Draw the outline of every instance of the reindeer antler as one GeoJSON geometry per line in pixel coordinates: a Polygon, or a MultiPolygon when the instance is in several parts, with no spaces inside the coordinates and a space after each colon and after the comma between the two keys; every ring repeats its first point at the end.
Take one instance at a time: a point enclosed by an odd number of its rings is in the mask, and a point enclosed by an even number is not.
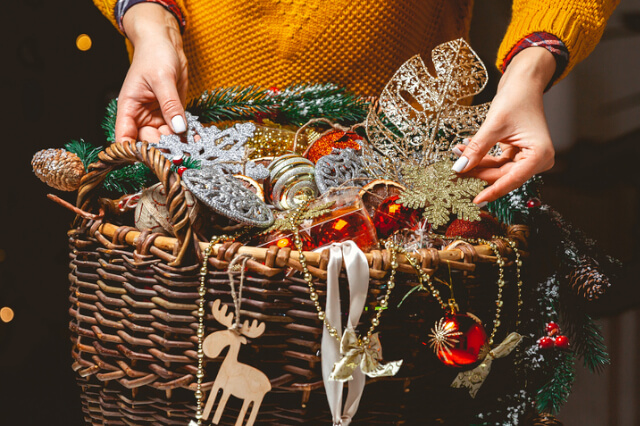
{"type": "Polygon", "coordinates": [[[261,322],[259,323],[257,319],[254,319],[250,326],[249,324],[249,320],[244,321],[242,326],[240,332],[244,335],[251,338],[256,338],[264,333],[265,329],[265,323],[261,322]]]}
{"type": "Polygon", "coordinates": [[[216,299],[213,303],[212,308],[212,313],[215,319],[221,324],[225,326],[230,329],[233,327],[233,318],[234,316],[232,312],[227,314],[228,306],[226,305],[222,305],[220,299],[216,299]]]}

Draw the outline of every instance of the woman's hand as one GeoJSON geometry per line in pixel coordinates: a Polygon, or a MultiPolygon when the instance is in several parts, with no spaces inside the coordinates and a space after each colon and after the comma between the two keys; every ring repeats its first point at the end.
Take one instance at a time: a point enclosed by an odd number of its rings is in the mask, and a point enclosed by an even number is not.
{"type": "Polygon", "coordinates": [[[476,135],[472,137],[468,145],[458,145],[454,150],[460,157],[454,165],[454,171],[459,172],[488,181],[490,185],[475,197],[474,203],[483,205],[500,197],[519,187],[534,175],[550,169],[554,163],[554,150],[545,117],[542,98],[545,88],[554,74],[556,65],[553,55],[542,47],[530,47],[517,54],[510,63],[499,84],[497,92],[484,122],[476,135]],[[496,143],[500,143],[502,155],[498,157],[488,156],[488,152],[496,143]]]}
{"type": "Polygon", "coordinates": [[[131,140],[142,140],[156,142],[161,134],[180,133],[186,131],[186,125],[183,105],[185,101],[188,83],[186,58],[182,46],[182,40],[178,24],[173,15],[161,6],[154,3],[139,3],[128,10],[123,19],[123,25],[127,36],[134,46],[133,59],[119,95],[115,131],[116,141],[131,140]]]}

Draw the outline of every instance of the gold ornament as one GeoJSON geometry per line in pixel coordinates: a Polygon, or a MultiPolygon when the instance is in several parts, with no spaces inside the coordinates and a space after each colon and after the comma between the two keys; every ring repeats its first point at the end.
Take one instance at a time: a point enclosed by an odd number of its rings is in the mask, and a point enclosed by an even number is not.
{"type": "MultiPolygon", "coordinates": [[[[297,215],[297,221],[295,225],[295,228],[299,227],[305,220],[312,220],[326,215],[332,212],[332,208],[335,204],[334,200],[329,202],[315,205],[311,204],[301,213],[297,215]]],[[[273,225],[261,233],[264,235],[277,231],[285,232],[294,230],[294,227],[289,219],[294,215],[295,211],[291,211],[287,214],[280,214],[280,216],[276,218],[273,225]]]]}
{"type": "Polygon", "coordinates": [[[384,88],[379,100],[379,106],[385,117],[402,135],[397,135],[385,125],[376,111],[372,109],[367,117],[366,126],[367,134],[372,145],[386,157],[406,161],[412,164],[423,166],[448,157],[451,146],[465,137],[475,134],[486,116],[489,108],[489,103],[473,106],[462,105],[460,101],[480,93],[487,83],[487,70],[477,55],[462,38],[438,45],[432,52],[432,59],[437,75],[432,77],[420,56],[414,56],[401,66],[384,88]]]}
{"type": "Polygon", "coordinates": [[[288,210],[303,204],[307,200],[315,198],[318,194],[318,189],[316,185],[314,176],[315,170],[314,164],[308,160],[296,154],[285,154],[273,160],[268,170],[270,175],[265,179],[265,197],[269,201],[279,210],[288,210]]]}
{"type": "Polygon", "coordinates": [[[31,162],[34,174],[42,181],[53,188],[64,191],[73,191],[79,188],[81,179],[85,173],[85,168],[81,159],[74,153],[69,152],[64,149],[46,149],[38,152],[34,155],[31,162]]]}
{"type": "Polygon", "coordinates": [[[449,220],[449,214],[453,213],[463,220],[474,221],[480,220],[480,210],[477,205],[472,202],[472,198],[487,184],[481,179],[458,176],[452,169],[453,162],[449,160],[443,160],[426,167],[408,165],[403,168],[403,176],[408,188],[401,193],[398,202],[410,208],[417,209],[424,209],[423,216],[434,228],[446,224],[449,220]]]}
{"type": "Polygon", "coordinates": [[[253,137],[246,143],[252,150],[249,156],[250,159],[256,159],[264,157],[275,157],[289,153],[295,148],[297,152],[304,152],[310,143],[317,138],[319,134],[312,129],[307,128],[303,133],[299,135],[296,142],[296,131],[290,129],[274,123],[269,120],[263,120],[263,125],[256,124],[256,129],[253,137]]]}

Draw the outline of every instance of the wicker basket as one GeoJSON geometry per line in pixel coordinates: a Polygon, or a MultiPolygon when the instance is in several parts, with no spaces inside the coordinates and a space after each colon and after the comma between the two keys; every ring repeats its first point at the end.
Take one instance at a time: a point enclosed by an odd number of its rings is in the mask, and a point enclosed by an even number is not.
{"type": "MultiPolygon", "coordinates": [[[[195,315],[201,250],[205,245],[193,234],[184,205],[184,193],[178,176],[170,172],[170,163],[158,151],[144,144],[124,143],[108,147],[81,184],[77,206],[86,212],[105,212],[109,209],[93,195],[108,172],[119,166],[141,161],[154,171],[167,190],[169,211],[173,218],[175,239],[116,224],[104,214],[79,219],[69,234],[70,247],[71,321],[73,366],[82,390],[82,401],[86,422],[96,424],[186,424],[195,414],[196,335],[197,319],[195,315]]],[[[231,304],[227,271],[228,263],[239,253],[252,254],[243,290],[242,315],[266,322],[266,333],[250,342],[240,352],[240,361],[257,367],[269,377],[273,390],[266,395],[256,422],[269,425],[326,424],[331,420],[323,390],[319,353],[322,325],[308,296],[308,287],[299,274],[298,253],[286,248],[272,247],[265,249],[228,243],[216,246],[209,267],[207,305],[218,299],[231,304]]],[[[447,388],[455,373],[439,364],[423,344],[433,321],[442,315],[440,307],[423,291],[408,299],[401,309],[389,309],[383,316],[379,329],[387,359],[405,359],[399,376],[373,381],[368,384],[355,422],[361,424],[430,424],[431,419],[438,423],[462,424],[455,410],[444,417],[438,411],[448,411],[440,399],[425,413],[425,397],[455,393],[452,404],[459,403],[465,392],[447,388]]],[[[459,303],[485,319],[492,319],[496,289],[495,256],[489,247],[461,243],[451,250],[420,250],[420,266],[431,274],[446,262],[465,292],[456,294],[459,303]]],[[[368,297],[369,308],[373,308],[383,291],[384,278],[390,268],[389,254],[384,251],[367,252],[372,280],[368,297]]],[[[416,274],[401,256],[397,284],[390,305],[394,307],[417,282],[416,274]]],[[[321,299],[324,293],[328,251],[306,254],[321,299]]],[[[523,226],[511,226],[506,234],[524,250],[528,229],[523,226]]],[[[222,357],[206,362],[205,391],[210,389],[222,357]]],[[[221,424],[234,424],[240,403],[230,399],[221,424]]],[[[515,255],[503,240],[495,241],[504,257],[512,261],[515,255]]],[[[205,320],[208,334],[222,327],[209,315],[205,320]]],[[[362,322],[369,323],[365,312],[362,322]]]]}

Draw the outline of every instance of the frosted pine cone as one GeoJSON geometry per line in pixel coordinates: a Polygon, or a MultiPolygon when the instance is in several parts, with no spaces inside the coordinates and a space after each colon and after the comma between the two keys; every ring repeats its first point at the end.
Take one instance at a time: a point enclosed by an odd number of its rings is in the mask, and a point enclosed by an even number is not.
{"type": "Polygon", "coordinates": [[[576,294],[590,301],[595,300],[602,296],[611,285],[608,278],[600,272],[598,263],[594,260],[589,258],[583,257],[578,265],[568,276],[569,282],[572,289],[576,294]]]}
{"type": "Polygon", "coordinates": [[[532,426],[562,426],[562,423],[556,419],[553,415],[549,414],[540,414],[540,415],[533,419],[532,426]]]}
{"type": "Polygon", "coordinates": [[[64,149],[46,149],[38,152],[34,155],[31,163],[35,174],[39,179],[55,189],[66,191],[73,191],[79,188],[81,178],[85,173],[85,169],[81,160],[76,154],[69,152],[64,149]]]}

